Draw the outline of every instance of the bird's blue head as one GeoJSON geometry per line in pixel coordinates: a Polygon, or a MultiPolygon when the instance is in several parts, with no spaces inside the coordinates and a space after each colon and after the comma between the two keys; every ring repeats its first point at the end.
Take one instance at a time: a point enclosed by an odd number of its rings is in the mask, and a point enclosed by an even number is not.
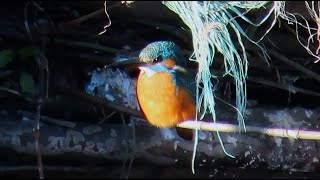
{"type": "Polygon", "coordinates": [[[151,64],[157,63],[167,59],[172,59],[176,62],[174,63],[178,65],[184,66],[186,62],[182,55],[182,52],[179,46],[178,47],[175,43],[168,41],[159,41],[148,44],[139,54],[140,61],[151,64]]]}
{"type": "Polygon", "coordinates": [[[193,83],[193,77],[189,76],[185,68],[186,63],[186,58],[183,57],[182,51],[179,46],[172,42],[168,41],[158,41],[149,44],[141,51],[139,56],[140,60],[146,64],[140,66],[141,74],[145,74],[150,77],[160,72],[166,72],[171,74],[173,83],[177,86],[177,93],[180,86],[181,87],[185,87],[189,90],[192,95],[196,93],[194,87],[189,84],[193,83]]]}

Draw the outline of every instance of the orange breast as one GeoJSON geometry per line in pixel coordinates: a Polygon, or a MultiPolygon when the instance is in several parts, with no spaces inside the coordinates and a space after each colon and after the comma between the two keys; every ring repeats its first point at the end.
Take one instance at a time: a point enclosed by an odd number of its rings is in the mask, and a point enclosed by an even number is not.
{"type": "Polygon", "coordinates": [[[187,90],[181,87],[177,89],[172,80],[171,74],[166,72],[158,72],[151,76],[146,75],[145,73],[141,72],[139,75],[137,83],[137,95],[140,106],[146,117],[149,122],[153,125],[159,127],[173,127],[178,123],[185,120],[194,120],[196,111],[195,103],[187,90]]]}

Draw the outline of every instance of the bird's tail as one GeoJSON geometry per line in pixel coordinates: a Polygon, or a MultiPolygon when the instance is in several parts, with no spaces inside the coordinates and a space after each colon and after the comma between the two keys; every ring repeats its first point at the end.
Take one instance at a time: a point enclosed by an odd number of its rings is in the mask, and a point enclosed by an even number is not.
{"type": "Polygon", "coordinates": [[[177,134],[183,139],[189,141],[193,140],[194,134],[194,130],[190,129],[183,128],[177,127],[176,128],[177,134]]]}

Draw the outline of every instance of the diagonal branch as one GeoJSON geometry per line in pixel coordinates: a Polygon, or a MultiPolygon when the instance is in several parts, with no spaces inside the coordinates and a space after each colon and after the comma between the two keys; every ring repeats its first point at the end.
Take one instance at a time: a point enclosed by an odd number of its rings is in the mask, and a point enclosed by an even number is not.
{"type": "Polygon", "coordinates": [[[312,71],[303,66],[296,63],[285,56],[274,50],[267,49],[268,53],[269,54],[275,57],[279,60],[289,65],[302,72],[308,76],[320,82],[320,76],[319,74],[312,71]]]}
{"type": "Polygon", "coordinates": [[[269,86],[274,87],[281,89],[286,90],[292,93],[294,93],[298,92],[310,95],[316,96],[320,96],[320,93],[309,90],[302,88],[296,87],[292,85],[288,84],[282,84],[271,81],[270,81],[263,79],[252,77],[248,77],[248,80],[250,80],[256,83],[257,83],[269,86]]]}

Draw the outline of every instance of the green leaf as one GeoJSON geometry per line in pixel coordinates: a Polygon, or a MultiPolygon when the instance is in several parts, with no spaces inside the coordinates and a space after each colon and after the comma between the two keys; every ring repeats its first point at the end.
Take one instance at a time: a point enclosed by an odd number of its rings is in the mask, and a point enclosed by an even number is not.
{"type": "Polygon", "coordinates": [[[14,56],[14,54],[12,50],[7,49],[5,50],[0,51],[0,68],[5,66],[10,62],[11,62],[14,56]]]}
{"type": "Polygon", "coordinates": [[[22,72],[21,76],[20,77],[20,85],[22,89],[23,92],[25,92],[33,94],[35,93],[35,89],[34,82],[32,75],[26,72],[22,72]]]}
{"type": "Polygon", "coordinates": [[[20,57],[24,59],[26,59],[26,58],[38,55],[40,51],[39,48],[32,46],[28,46],[21,48],[18,53],[19,53],[20,57]]]}

